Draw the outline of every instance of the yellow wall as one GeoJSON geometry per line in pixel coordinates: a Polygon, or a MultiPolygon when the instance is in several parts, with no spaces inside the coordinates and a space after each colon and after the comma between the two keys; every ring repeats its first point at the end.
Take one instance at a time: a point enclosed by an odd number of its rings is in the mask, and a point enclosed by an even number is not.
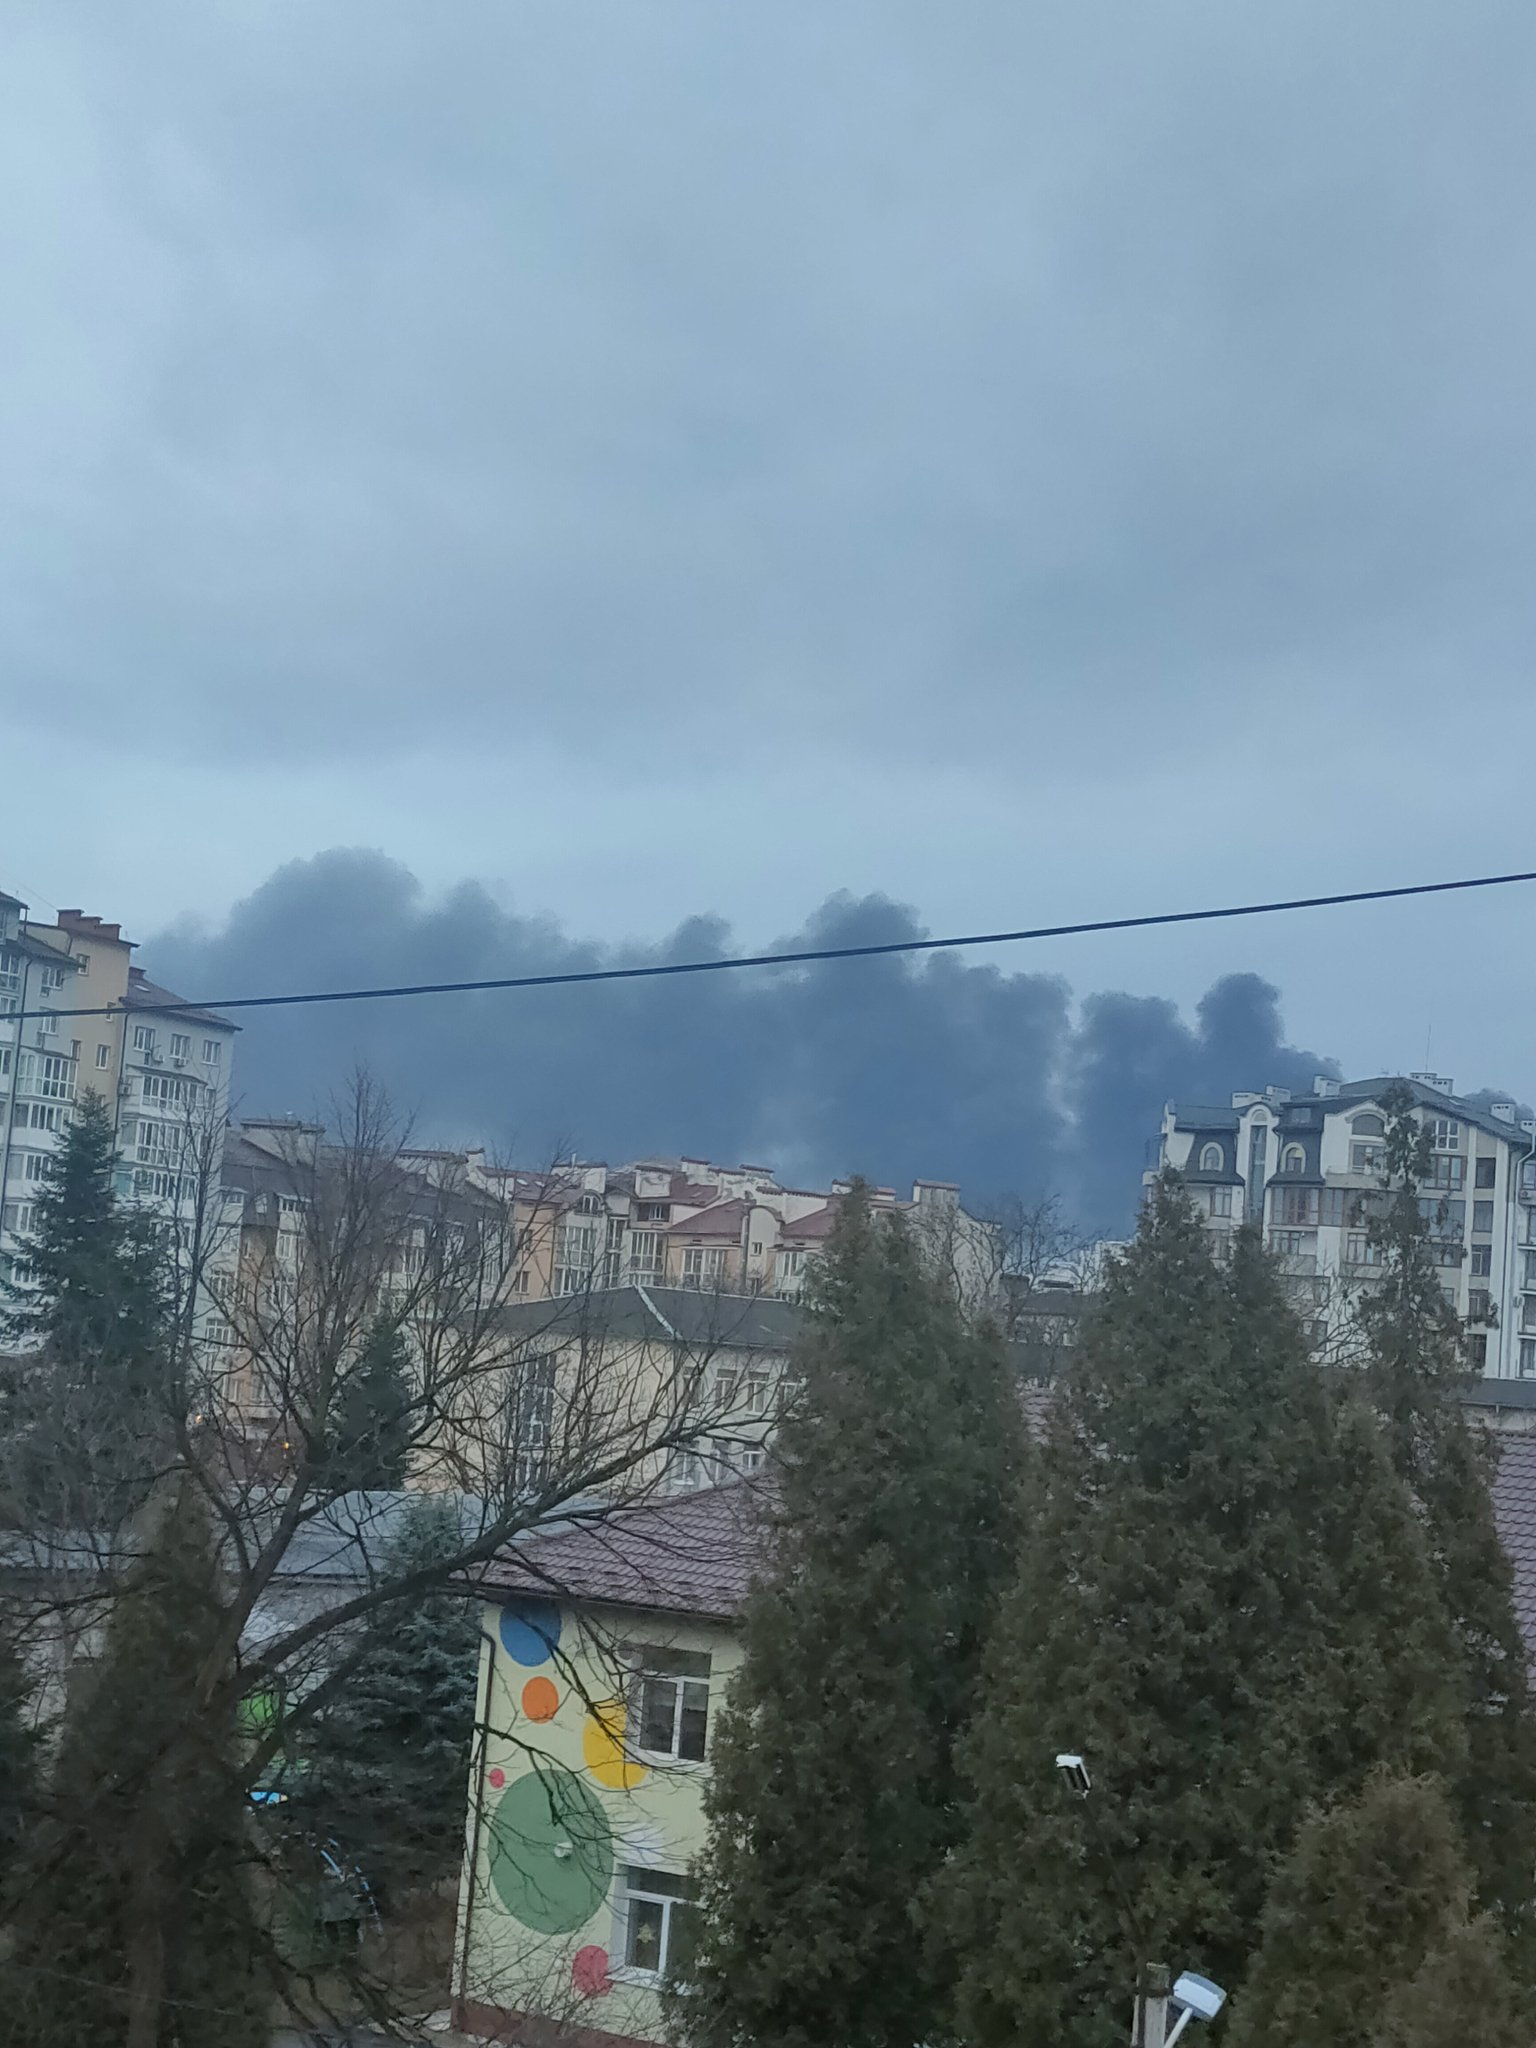
{"type": "Polygon", "coordinates": [[[703,1840],[702,1794],[708,1765],[641,1759],[625,1740],[624,1674],[618,1647],[627,1641],[710,1654],[710,1732],[739,1652],[726,1626],[616,1610],[585,1610],[519,1602],[484,1609],[480,1694],[481,1737],[472,1769],[468,1843],[474,1859],[461,1894],[458,1993],[463,2001],[645,2040],[662,2039],[660,2002],[653,1984],[625,1973],[618,1905],[625,1865],[682,1874],[703,1840]]]}

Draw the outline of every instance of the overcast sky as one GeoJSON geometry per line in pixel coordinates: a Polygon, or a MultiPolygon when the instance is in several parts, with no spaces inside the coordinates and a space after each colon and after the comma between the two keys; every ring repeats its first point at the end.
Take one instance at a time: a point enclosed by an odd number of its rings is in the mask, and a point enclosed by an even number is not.
{"type": "MultiPolygon", "coordinates": [[[[17,1],[0,47],[0,758],[0,886],[122,917],[140,940],[192,916],[212,930],[281,863],[337,846],[379,848],[436,893],[474,877],[505,907],[597,941],[661,940],[692,914],[719,915],[749,944],[798,928],[833,891],[894,897],[931,929],[980,928],[1536,865],[1533,423],[1536,13],[1526,0],[1036,3],[1031,0],[461,0],[17,1]]],[[[1191,1006],[1218,975],[1256,970],[1279,986],[1289,1035],[1361,1071],[1431,1063],[1460,1080],[1534,1092],[1532,893],[1040,949],[1030,969],[1191,1006]]]]}

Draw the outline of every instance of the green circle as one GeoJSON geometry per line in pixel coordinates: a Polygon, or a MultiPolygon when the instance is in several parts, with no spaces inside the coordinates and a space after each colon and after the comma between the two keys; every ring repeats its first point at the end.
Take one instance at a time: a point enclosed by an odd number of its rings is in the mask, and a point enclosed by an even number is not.
{"type": "Polygon", "coordinates": [[[509,1912],[522,1924],[545,1935],[572,1932],[586,1923],[606,1898],[612,1881],[613,1854],[610,1824],[599,1800],[573,1771],[547,1764],[508,1785],[490,1819],[490,1874],[494,1889],[509,1912]]]}

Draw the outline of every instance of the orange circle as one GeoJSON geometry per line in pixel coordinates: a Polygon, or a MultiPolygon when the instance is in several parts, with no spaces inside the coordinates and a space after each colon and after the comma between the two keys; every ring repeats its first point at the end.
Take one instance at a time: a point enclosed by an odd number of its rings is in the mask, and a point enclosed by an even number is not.
{"type": "Polygon", "coordinates": [[[559,1707],[559,1694],[553,1682],[547,1677],[537,1676],[527,1681],[522,1690],[521,1701],[524,1713],[532,1721],[542,1723],[553,1719],[559,1707]]]}

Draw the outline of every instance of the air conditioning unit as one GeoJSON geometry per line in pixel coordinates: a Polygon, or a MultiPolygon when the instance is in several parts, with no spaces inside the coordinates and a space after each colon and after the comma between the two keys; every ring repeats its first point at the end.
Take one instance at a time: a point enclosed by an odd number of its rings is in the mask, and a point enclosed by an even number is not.
{"type": "Polygon", "coordinates": [[[183,1069],[187,1064],[187,1060],[183,1057],[177,1056],[172,1059],[172,1065],[178,1069],[183,1069]]]}

